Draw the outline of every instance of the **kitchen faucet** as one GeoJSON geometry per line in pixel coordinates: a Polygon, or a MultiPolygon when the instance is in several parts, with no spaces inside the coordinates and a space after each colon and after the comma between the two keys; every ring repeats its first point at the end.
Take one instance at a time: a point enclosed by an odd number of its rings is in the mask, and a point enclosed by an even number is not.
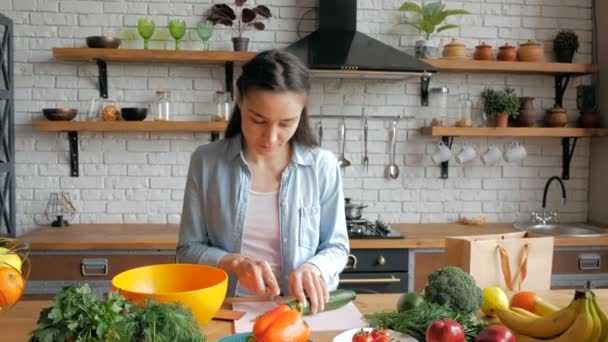
{"type": "Polygon", "coordinates": [[[531,221],[534,223],[541,224],[545,225],[551,223],[559,223],[558,213],[550,210],[546,211],[546,205],[547,195],[549,187],[553,180],[557,180],[561,186],[562,194],[562,204],[563,206],[566,202],[567,197],[566,194],[565,186],[561,178],[557,176],[553,176],[548,179],[543,192],[542,211],[540,214],[535,211],[531,212],[531,221]]]}

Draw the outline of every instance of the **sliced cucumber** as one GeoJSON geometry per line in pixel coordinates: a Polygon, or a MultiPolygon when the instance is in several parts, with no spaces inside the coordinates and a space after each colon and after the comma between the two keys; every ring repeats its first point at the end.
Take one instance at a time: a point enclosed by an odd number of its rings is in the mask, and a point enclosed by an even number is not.
{"type": "MultiPolygon", "coordinates": [[[[354,300],[355,300],[356,296],[355,292],[351,290],[347,290],[337,289],[339,290],[330,291],[328,303],[325,304],[324,311],[328,311],[332,310],[337,309],[345,305],[354,300]]],[[[285,304],[292,309],[297,310],[301,305],[298,300],[293,300],[285,304]]],[[[307,302],[305,306],[302,310],[302,314],[307,315],[311,314],[310,307],[310,303],[307,298],[307,302]]]]}

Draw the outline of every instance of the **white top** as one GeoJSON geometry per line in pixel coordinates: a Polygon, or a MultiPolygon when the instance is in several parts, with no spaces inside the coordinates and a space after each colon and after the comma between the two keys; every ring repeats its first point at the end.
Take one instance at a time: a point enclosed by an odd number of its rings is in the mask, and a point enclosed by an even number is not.
{"type": "MultiPolygon", "coordinates": [[[[265,260],[269,263],[276,278],[280,282],[282,269],[281,263],[279,209],[278,198],[278,191],[263,193],[250,191],[248,203],[243,228],[243,233],[241,251],[241,255],[261,260],[265,260]]],[[[236,292],[238,296],[253,295],[239,285],[236,292]]]]}

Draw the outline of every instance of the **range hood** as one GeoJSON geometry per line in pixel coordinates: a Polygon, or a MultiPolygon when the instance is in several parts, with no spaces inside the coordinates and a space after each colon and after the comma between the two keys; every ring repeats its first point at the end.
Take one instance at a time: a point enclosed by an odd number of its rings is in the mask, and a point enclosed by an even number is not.
{"type": "Polygon", "coordinates": [[[341,77],[348,77],[351,73],[353,77],[362,77],[401,78],[405,76],[420,76],[429,78],[431,74],[437,71],[434,67],[380,41],[356,31],[357,9],[357,0],[319,0],[319,11],[318,30],[287,47],[288,51],[294,54],[307,64],[315,75],[332,74],[341,77]]]}

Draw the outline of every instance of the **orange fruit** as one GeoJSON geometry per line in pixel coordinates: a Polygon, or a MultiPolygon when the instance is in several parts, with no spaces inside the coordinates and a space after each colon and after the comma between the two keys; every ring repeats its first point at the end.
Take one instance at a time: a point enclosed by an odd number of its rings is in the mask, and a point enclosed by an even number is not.
{"type": "Polygon", "coordinates": [[[18,271],[11,267],[2,267],[0,270],[0,308],[8,307],[14,304],[18,301],[22,294],[24,289],[24,281],[22,276],[18,271]]]}
{"type": "Polygon", "coordinates": [[[521,308],[533,313],[537,313],[534,307],[534,302],[541,299],[536,293],[529,291],[521,291],[512,296],[510,303],[510,307],[516,307],[521,308]]]}

